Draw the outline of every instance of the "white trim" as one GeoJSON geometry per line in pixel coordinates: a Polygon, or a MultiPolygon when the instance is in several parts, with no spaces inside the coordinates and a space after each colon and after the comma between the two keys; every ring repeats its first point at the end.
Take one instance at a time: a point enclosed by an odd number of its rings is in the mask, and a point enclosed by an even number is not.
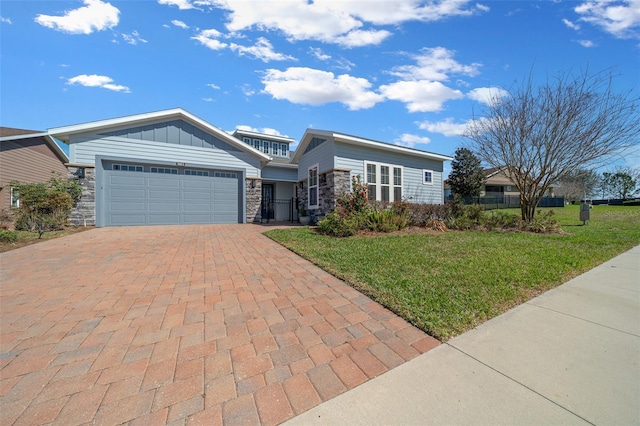
{"type": "Polygon", "coordinates": [[[294,155],[291,160],[292,163],[297,163],[300,159],[313,137],[322,137],[328,139],[332,139],[337,142],[345,143],[394,152],[436,160],[443,161],[449,161],[453,159],[452,157],[411,148],[404,147],[383,142],[353,136],[331,131],[312,129],[308,128],[305,132],[299,143],[294,155]]]}
{"type": "Polygon", "coordinates": [[[203,129],[215,136],[237,148],[250,153],[254,154],[264,160],[271,161],[271,157],[257,150],[225,131],[216,127],[181,108],[172,109],[128,116],[79,124],[48,129],[48,134],[64,141],[69,139],[70,135],[89,132],[97,132],[115,127],[130,126],[140,126],[153,121],[172,119],[182,119],[203,129]]]}
{"type": "Polygon", "coordinates": [[[319,207],[319,163],[316,163],[308,168],[307,175],[307,208],[310,209],[319,207]],[[312,186],[316,188],[316,204],[311,205],[311,200],[310,193],[312,187],[309,174],[312,169],[316,169],[316,177],[315,175],[316,180],[315,185],[312,186]]]}
{"type": "Polygon", "coordinates": [[[365,184],[369,185],[368,178],[368,165],[372,165],[375,166],[376,180],[375,184],[376,188],[376,193],[373,201],[382,201],[382,174],[381,167],[388,167],[389,171],[388,177],[389,181],[386,185],[385,183],[384,186],[389,188],[389,202],[401,201],[404,196],[404,186],[405,178],[404,167],[400,165],[368,161],[364,160],[363,163],[364,176],[363,180],[365,184]],[[394,173],[395,169],[400,169],[400,185],[395,185],[394,173]],[[401,190],[400,200],[395,200],[395,190],[398,186],[401,190]]]}
{"type": "Polygon", "coordinates": [[[425,185],[433,185],[434,175],[434,171],[429,169],[423,169],[422,172],[422,184],[425,185]],[[429,172],[431,176],[431,180],[429,181],[428,182],[425,178],[425,176],[427,172],[429,172]]]}

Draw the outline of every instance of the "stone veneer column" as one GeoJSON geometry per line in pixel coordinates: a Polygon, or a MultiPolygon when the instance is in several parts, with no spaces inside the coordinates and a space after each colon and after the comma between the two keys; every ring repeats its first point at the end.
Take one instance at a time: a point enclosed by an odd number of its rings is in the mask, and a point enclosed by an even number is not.
{"type": "MultiPolygon", "coordinates": [[[[334,210],[336,207],[336,200],[338,196],[351,190],[351,185],[350,170],[344,169],[333,169],[319,174],[318,178],[319,194],[319,207],[308,212],[313,214],[317,217],[322,217],[334,210]]],[[[307,179],[298,183],[298,196],[300,204],[306,207],[308,196],[308,192],[307,179]]]]}
{"type": "Polygon", "coordinates": [[[95,195],[96,191],[95,184],[95,166],[89,166],[67,165],[68,174],[66,179],[76,181],[81,185],[82,193],[80,198],[75,204],[73,208],[69,219],[69,223],[76,226],[94,226],[96,219],[96,210],[95,195]],[[83,172],[85,177],[80,177],[83,172]]]}
{"type": "Polygon", "coordinates": [[[262,180],[257,178],[247,178],[245,182],[246,190],[246,219],[248,223],[261,222],[261,213],[262,189],[262,180]]]}

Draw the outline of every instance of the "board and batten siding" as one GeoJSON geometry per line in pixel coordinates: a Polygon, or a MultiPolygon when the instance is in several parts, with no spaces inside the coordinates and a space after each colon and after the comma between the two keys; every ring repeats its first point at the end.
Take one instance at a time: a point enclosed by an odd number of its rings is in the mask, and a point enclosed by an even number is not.
{"type": "Polygon", "coordinates": [[[138,139],[130,139],[114,136],[100,137],[96,135],[87,135],[70,138],[70,162],[81,164],[95,164],[96,156],[139,159],[143,159],[150,164],[154,162],[196,164],[201,166],[221,169],[246,170],[246,177],[260,177],[260,159],[248,153],[237,150],[230,152],[216,148],[208,148],[142,140],[138,139]]]}
{"type": "Polygon", "coordinates": [[[332,138],[328,138],[327,140],[303,155],[298,162],[298,181],[305,181],[308,177],[308,168],[318,163],[319,170],[318,171],[320,174],[335,168],[335,155],[334,142],[332,138]]]}
{"type": "Polygon", "coordinates": [[[0,210],[10,208],[10,197],[11,187],[10,182],[15,180],[24,183],[48,182],[53,176],[67,178],[67,169],[63,162],[51,149],[42,137],[31,138],[11,141],[5,141],[0,144],[0,210]]]}
{"type": "Polygon", "coordinates": [[[336,151],[336,157],[335,168],[351,169],[351,177],[359,175],[365,179],[364,161],[389,164],[403,167],[403,197],[409,201],[415,203],[440,204],[444,203],[443,183],[442,179],[443,171],[443,162],[415,156],[342,143],[335,143],[336,151]],[[422,184],[422,173],[425,169],[433,171],[433,183],[429,185],[422,184]]]}

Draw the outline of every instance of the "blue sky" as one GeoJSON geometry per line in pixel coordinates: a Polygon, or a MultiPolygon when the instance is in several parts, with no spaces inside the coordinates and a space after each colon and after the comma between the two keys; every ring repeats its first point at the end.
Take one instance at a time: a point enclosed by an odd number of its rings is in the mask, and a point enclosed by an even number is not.
{"type": "MultiPolygon", "coordinates": [[[[480,116],[488,96],[500,96],[532,73],[537,82],[564,71],[599,71],[614,67],[617,91],[640,90],[640,1],[541,1],[291,0],[23,1],[0,1],[1,70],[1,125],[36,130],[180,107],[227,131],[240,127],[299,139],[307,127],[332,130],[448,155],[465,142],[461,135],[468,120],[480,116]]],[[[627,157],[628,166],[640,165],[640,155],[627,157]]]]}

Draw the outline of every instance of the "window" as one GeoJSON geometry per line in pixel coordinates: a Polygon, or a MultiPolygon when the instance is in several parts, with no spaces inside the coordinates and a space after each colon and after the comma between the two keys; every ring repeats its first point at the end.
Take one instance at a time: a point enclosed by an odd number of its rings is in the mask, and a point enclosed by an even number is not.
{"type": "Polygon", "coordinates": [[[272,151],[272,155],[277,156],[279,156],[279,143],[273,142],[271,147],[272,151]]]}
{"type": "Polygon", "coordinates": [[[10,191],[10,195],[11,207],[14,208],[19,208],[20,206],[20,196],[17,188],[11,186],[10,191]]]}
{"type": "Polygon", "coordinates": [[[251,146],[252,146],[252,142],[251,138],[244,137],[243,140],[245,143],[251,146]]]}
{"type": "Polygon", "coordinates": [[[381,165],[380,167],[381,175],[381,180],[380,184],[381,188],[380,200],[384,202],[390,202],[390,185],[389,166],[385,166],[381,165]]]}
{"type": "Polygon", "coordinates": [[[403,168],[400,166],[385,164],[365,162],[365,182],[368,186],[368,198],[373,201],[380,201],[389,202],[400,201],[402,198],[402,180],[403,168]]]}
{"type": "Polygon", "coordinates": [[[367,171],[366,182],[368,185],[368,193],[367,195],[369,200],[376,200],[377,194],[377,190],[376,165],[368,163],[366,167],[367,171]]]}
{"type": "Polygon", "coordinates": [[[214,172],[214,177],[230,178],[234,178],[234,180],[237,176],[236,173],[220,172],[214,172]]]}
{"type": "Polygon", "coordinates": [[[396,202],[402,200],[402,168],[398,167],[394,167],[393,170],[394,175],[393,184],[393,198],[396,202]]]}
{"type": "Polygon", "coordinates": [[[209,172],[208,171],[196,170],[190,170],[188,169],[184,171],[185,176],[186,175],[199,176],[209,176],[209,172]]]}
{"type": "Polygon", "coordinates": [[[143,172],[143,167],[139,165],[133,165],[117,164],[113,164],[112,166],[112,170],[124,171],[128,171],[143,172]]]}
{"type": "Polygon", "coordinates": [[[151,167],[150,170],[152,173],[169,174],[178,174],[178,169],[169,168],[155,167],[151,167]]]}
{"type": "Polygon", "coordinates": [[[261,141],[258,139],[253,139],[253,146],[256,150],[260,150],[261,146],[261,141]]]}
{"type": "Polygon", "coordinates": [[[433,184],[433,171],[429,170],[423,170],[423,184],[433,184]]]}
{"type": "Polygon", "coordinates": [[[513,191],[512,190],[512,186],[508,185],[506,187],[506,191],[509,192],[513,191]]]}
{"type": "Polygon", "coordinates": [[[288,148],[288,144],[283,143],[279,146],[281,146],[281,155],[284,157],[289,157],[288,148]]]}
{"type": "Polygon", "coordinates": [[[314,208],[318,207],[318,165],[316,164],[308,169],[308,208],[314,208]]]}

